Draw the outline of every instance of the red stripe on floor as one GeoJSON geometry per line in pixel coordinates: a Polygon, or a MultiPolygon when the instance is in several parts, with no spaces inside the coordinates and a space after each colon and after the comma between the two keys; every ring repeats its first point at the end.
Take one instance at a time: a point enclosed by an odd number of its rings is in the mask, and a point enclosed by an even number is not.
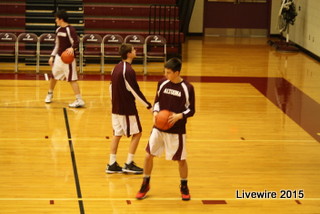
{"type": "Polygon", "coordinates": [[[225,200],[202,200],[202,203],[205,204],[227,204],[225,200]]]}

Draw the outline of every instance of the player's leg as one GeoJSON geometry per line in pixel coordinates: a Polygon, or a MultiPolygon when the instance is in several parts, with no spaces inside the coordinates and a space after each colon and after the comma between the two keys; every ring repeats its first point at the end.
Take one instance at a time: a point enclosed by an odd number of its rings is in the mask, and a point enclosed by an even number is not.
{"type": "Polygon", "coordinates": [[[83,100],[81,95],[79,86],[77,81],[75,80],[73,81],[70,82],[70,83],[73,90],[74,94],[76,98],[76,100],[71,104],[69,104],[69,107],[77,108],[82,107],[86,104],[85,103],[83,100]]]}
{"type": "Polygon", "coordinates": [[[136,196],[137,199],[141,199],[145,198],[146,193],[149,191],[150,187],[150,179],[153,167],[153,160],[155,156],[159,156],[163,153],[164,149],[164,142],[162,137],[162,133],[157,129],[154,128],[151,133],[146,149],[146,154],[144,164],[144,172],[143,170],[144,175],[142,184],[140,189],[136,196]]]}
{"type": "Polygon", "coordinates": [[[147,153],[145,157],[144,166],[144,170],[143,172],[145,177],[148,176],[146,177],[150,177],[152,172],[153,166],[153,162],[154,156],[148,153],[147,153]]]}
{"type": "Polygon", "coordinates": [[[137,166],[134,161],[133,161],[136,150],[139,144],[140,139],[142,135],[142,134],[140,131],[139,133],[133,134],[131,140],[129,148],[128,157],[127,155],[127,160],[124,167],[123,166],[123,171],[126,172],[138,174],[142,174],[143,170],[143,169],[137,166]]]}
{"type": "Polygon", "coordinates": [[[180,177],[181,179],[181,183],[180,188],[182,200],[190,200],[191,196],[190,195],[188,186],[187,181],[188,183],[187,177],[188,179],[188,168],[187,161],[185,160],[178,160],[179,170],[180,177]]]}
{"type": "Polygon", "coordinates": [[[134,154],[135,154],[137,148],[139,144],[140,139],[142,135],[141,131],[140,133],[139,133],[132,135],[132,136],[129,148],[129,153],[134,154]]]}
{"type": "Polygon", "coordinates": [[[126,134],[127,136],[131,135],[132,136],[130,144],[128,153],[127,160],[124,167],[123,166],[123,171],[126,172],[138,174],[142,174],[143,173],[143,169],[137,166],[134,161],[134,156],[137,148],[139,144],[140,139],[142,135],[142,127],[140,122],[139,115],[129,115],[131,116],[126,116],[126,121],[125,121],[127,133],[126,134]]]}
{"type": "Polygon", "coordinates": [[[71,63],[73,64],[64,64],[64,70],[67,81],[70,82],[72,88],[76,99],[72,104],[69,104],[69,107],[78,108],[78,107],[82,107],[86,104],[85,103],[82,98],[77,80],[78,80],[76,68],[76,60],[75,60],[71,63]]]}
{"type": "Polygon", "coordinates": [[[55,60],[52,67],[52,73],[50,79],[49,85],[49,89],[45,99],[45,103],[51,103],[52,101],[53,96],[53,92],[57,82],[57,80],[62,79],[64,77],[64,73],[62,71],[61,67],[62,63],[60,58],[58,55],[55,59],[55,60]]]}
{"type": "Polygon", "coordinates": [[[164,136],[164,141],[166,153],[166,159],[169,160],[173,160],[178,162],[179,174],[180,174],[181,182],[180,189],[182,200],[190,200],[190,196],[188,187],[187,183],[188,173],[188,167],[186,159],[187,155],[186,146],[186,135],[184,134],[173,134],[165,133],[164,136]]]}
{"type": "Polygon", "coordinates": [[[113,136],[110,144],[110,148],[109,163],[107,166],[106,171],[108,173],[122,173],[122,169],[119,165],[116,160],[116,156],[118,147],[121,137],[122,136],[113,136]]]}
{"type": "Polygon", "coordinates": [[[146,195],[150,188],[150,177],[152,172],[153,166],[153,160],[154,156],[148,153],[147,152],[145,159],[144,165],[144,169],[143,174],[144,172],[143,181],[141,187],[139,191],[136,195],[137,200],[138,199],[142,199],[145,198],[146,195]]]}
{"type": "Polygon", "coordinates": [[[55,77],[51,77],[49,84],[49,89],[47,95],[45,99],[45,103],[51,103],[52,101],[54,88],[55,88],[57,81],[57,80],[53,78],[55,77]]]}
{"type": "Polygon", "coordinates": [[[112,114],[112,123],[113,131],[114,133],[111,141],[110,146],[109,163],[106,168],[106,173],[122,173],[122,168],[118,165],[116,157],[118,147],[121,137],[123,134],[123,129],[121,125],[121,121],[122,121],[124,116],[122,115],[120,115],[112,114]]]}

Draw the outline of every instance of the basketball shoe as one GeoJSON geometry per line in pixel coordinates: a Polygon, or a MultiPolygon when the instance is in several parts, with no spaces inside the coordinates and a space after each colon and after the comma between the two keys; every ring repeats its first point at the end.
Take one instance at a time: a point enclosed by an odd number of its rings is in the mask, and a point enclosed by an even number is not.
{"type": "Polygon", "coordinates": [[[143,173],[143,169],[137,166],[136,166],[135,162],[132,161],[130,164],[126,164],[125,162],[125,166],[122,169],[123,172],[138,174],[142,174],[143,173]]]}
{"type": "Polygon", "coordinates": [[[180,189],[182,200],[187,201],[191,199],[191,197],[189,193],[189,190],[187,185],[182,185],[181,184],[180,189]]]}
{"type": "Polygon", "coordinates": [[[82,99],[76,99],[73,103],[69,104],[69,107],[74,108],[84,107],[85,103],[82,99]]]}
{"type": "Polygon", "coordinates": [[[144,181],[141,187],[139,192],[136,194],[136,198],[140,200],[144,199],[147,193],[150,189],[150,187],[149,183],[144,181]]]}
{"type": "Polygon", "coordinates": [[[45,99],[45,103],[51,103],[52,101],[53,96],[53,92],[48,92],[48,93],[45,99]]]}
{"type": "Polygon", "coordinates": [[[121,167],[119,166],[117,162],[115,162],[111,165],[108,164],[106,169],[106,173],[112,174],[117,173],[121,173],[123,172],[121,167]]]}

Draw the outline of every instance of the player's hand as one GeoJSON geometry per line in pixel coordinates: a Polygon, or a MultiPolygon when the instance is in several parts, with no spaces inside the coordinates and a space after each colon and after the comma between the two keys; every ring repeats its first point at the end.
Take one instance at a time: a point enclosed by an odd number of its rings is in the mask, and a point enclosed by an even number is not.
{"type": "Polygon", "coordinates": [[[183,118],[183,114],[181,113],[175,114],[177,113],[173,113],[171,114],[173,115],[169,116],[168,121],[171,125],[175,124],[177,121],[183,118]]]}
{"type": "Polygon", "coordinates": [[[48,61],[48,64],[51,66],[53,66],[54,58],[55,57],[50,57],[48,61]]]}
{"type": "Polygon", "coordinates": [[[148,109],[152,115],[153,113],[153,108],[151,107],[152,108],[148,109]]]}
{"type": "Polygon", "coordinates": [[[67,48],[66,50],[69,55],[74,55],[74,50],[71,46],[71,48],[67,48]]]}
{"type": "Polygon", "coordinates": [[[156,118],[156,117],[158,114],[159,113],[155,111],[154,113],[153,111],[153,124],[155,124],[156,118]]]}

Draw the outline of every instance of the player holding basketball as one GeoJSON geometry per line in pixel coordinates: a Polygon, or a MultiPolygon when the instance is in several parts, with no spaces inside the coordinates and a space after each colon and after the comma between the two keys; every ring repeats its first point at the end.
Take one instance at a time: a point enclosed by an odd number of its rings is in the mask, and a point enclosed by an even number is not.
{"type": "Polygon", "coordinates": [[[119,51],[122,61],[115,66],[111,74],[111,81],[110,90],[112,102],[112,126],[114,132],[110,147],[110,156],[109,163],[106,168],[106,173],[117,173],[126,172],[138,174],[142,174],[143,169],[137,166],[133,160],[137,148],[142,134],[142,128],[140,122],[138,113],[135,102],[136,99],[140,101],[144,106],[152,112],[151,105],[140,90],[139,86],[137,82],[135,72],[131,66],[132,61],[136,56],[136,51],[131,44],[122,44],[119,51]],[[132,136],[126,163],[122,169],[118,164],[116,158],[117,151],[120,140],[123,135],[128,136],[126,137],[132,136]]]}
{"type": "Polygon", "coordinates": [[[146,154],[144,166],[144,173],[143,182],[139,192],[135,195],[137,199],[143,199],[150,188],[150,178],[153,166],[153,158],[162,154],[165,149],[166,159],[169,160],[173,160],[178,162],[179,170],[181,181],[180,191],[182,196],[182,200],[191,200],[187,183],[188,169],[186,158],[186,128],[187,118],[193,116],[195,112],[195,95],[193,86],[188,82],[180,77],[180,73],[182,64],[178,58],[172,58],[165,63],[165,78],[159,81],[153,110],[154,112],[154,121],[157,114],[160,110],[166,109],[174,113],[169,118],[168,122],[174,125],[171,128],[165,131],[153,127],[146,149],[147,154],[146,154]]]}
{"type": "Polygon", "coordinates": [[[61,59],[61,54],[66,50],[70,55],[74,55],[79,46],[79,40],[75,28],[68,23],[68,15],[65,10],[60,10],[55,13],[55,23],[59,26],[56,31],[56,38],[54,50],[52,51],[51,56],[48,62],[52,68],[52,76],[50,79],[49,90],[47,95],[45,99],[45,103],[51,103],[52,101],[54,88],[58,80],[65,80],[70,82],[72,88],[75,95],[76,99],[72,104],[69,104],[69,107],[75,107],[73,108],[84,107],[85,103],[82,98],[77,80],[76,61],[76,57],[71,64],[65,64],[61,59]]]}

